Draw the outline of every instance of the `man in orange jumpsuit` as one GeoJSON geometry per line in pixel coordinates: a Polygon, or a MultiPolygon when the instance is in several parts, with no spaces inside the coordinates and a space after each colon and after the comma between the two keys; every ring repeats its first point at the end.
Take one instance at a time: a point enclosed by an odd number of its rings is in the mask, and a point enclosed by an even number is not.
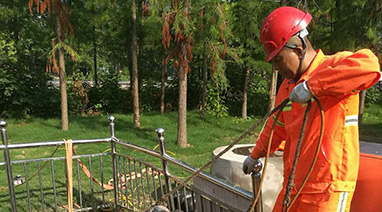
{"type": "MultiPolygon", "coordinates": [[[[266,53],[266,61],[272,60],[276,69],[286,78],[280,87],[276,99],[276,106],[288,97],[290,101],[285,107],[276,123],[271,145],[271,153],[275,151],[282,141],[286,140],[283,158],[284,168],[284,177],[283,188],[278,197],[273,210],[279,212],[285,209],[288,202],[283,206],[285,189],[292,167],[305,111],[307,107],[306,101],[312,101],[300,150],[300,155],[296,167],[294,183],[291,192],[291,199],[294,197],[312,164],[319,138],[321,128],[320,109],[312,97],[316,97],[321,103],[323,108],[325,121],[323,137],[317,160],[310,176],[294,204],[290,205],[289,211],[308,212],[322,211],[329,212],[336,212],[349,211],[351,199],[355,189],[358,172],[359,160],[358,118],[359,92],[372,86],[380,79],[379,64],[377,57],[369,50],[363,49],[356,52],[341,52],[331,56],[325,56],[321,50],[315,50],[307,38],[307,27],[312,18],[310,14],[292,7],[280,7],[272,12],[265,20],[261,28],[260,35],[261,41],[266,53]]],[[[244,162],[243,170],[247,175],[253,170],[257,159],[266,155],[271,127],[275,119],[274,115],[267,123],[258,140],[254,149],[244,162]]]]}

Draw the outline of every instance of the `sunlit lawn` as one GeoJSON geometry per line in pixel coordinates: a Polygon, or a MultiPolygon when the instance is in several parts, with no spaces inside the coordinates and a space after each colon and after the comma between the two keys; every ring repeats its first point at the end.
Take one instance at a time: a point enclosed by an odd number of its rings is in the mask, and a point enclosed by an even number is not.
{"type": "MultiPolygon", "coordinates": [[[[204,163],[212,158],[212,151],[217,147],[228,144],[251,126],[257,119],[253,118],[245,121],[234,117],[228,117],[218,118],[207,116],[202,120],[197,112],[188,112],[187,129],[189,147],[183,149],[178,147],[176,143],[177,130],[177,112],[172,112],[162,115],[155,113],[142,113],[141,118],[141,129],[134,129],[132,122],[132,115],[115,114],[115,136],[120,139],[151,149],[157,148],[158,140],[155,129],[160,127],[165,129],[165,138],[168,154],[197,167],[201,167],[204,163]]],[[[7,130],[9,143],[19,143],[53,141],[74,139],[106,138],[110,136],[108,118],[105,114],[91,117],[70,117],[69,131],[65,132],[60,130],[60,119],[8,120],[7,130]]],[[[10,151],[12,160],[50,157],[56,147],[47,147],[43,148],[19,149],[10,151]]],[[[9,198],[5,171],[3,165],[0,171],[0,195],[0,211],[9,210],[9,198]]],[[[29,182],[32,189],[32,208],[38,208],[42,198],[47,202],[54,202],[52,195],[41,197],[39,186],[39,176],[37,175],[29,182]]],[[[110,143],[77,145],[76,150],[77,154],[86,154],[110,152],[110,143]]],[[[161,168],[161,162],[151,156],[142,154],[128,149],[118,147],[117,152],[140,158],[161,168]]],[[[44,186],[44,192],[52,192],[51,166],[48,162],[46,167],[42,168],[41,177],[43,183],[48,183],[48,186],[44,186]]],[[[26,200],[25,185],[15,188],[18,195],[17,208],[29,209],[26,200]]],[[[110,173],[112,168],[110,158],[104,158],[104,169],[106,182],[112,177],[110,173]]],[[[55,176],[65,176],[64,162],[55,162],[54,168],[55,176]]],[[[82,174],[81,181],[83,194],[89,194],[90,190],[89,180],[82,174]]],[[[66,193],[65,178],[56,179],[57,192],[66,193]]],[[[189,176],[188,172],[170,166],[171,173],[182,178],[189,176]]],[[[13,175],[19,174],[25,176],[22,164],[12,166],[13,175]]],[[[36,162],[28,166],[28,175],[38,174],[36,162]]],[[[53,157],[65,156],[65,148],[61,146],[53,157]]],[[[99,173],[99,161],[92,159],[94,173],[99,173]]],[[[253,136],[246,138],[243,142],[254,142],[253,136]]],[[[58,205],[65,205],[65,198],[60,198],[58,205]]],[[[84,201],[91,202],[92,198],[84,195],[84,201]]],[[[88,160],[86,158],[82,161],[87,165],[88,160]]],[[[108,192],[108,197],[112,197],[112,193],[108,192]]],[[[95,190],[100,190],[96,185],[95,190]]],[[[55,206],[49,205],[50,209],[55,206]]],[[[0,160],[4,161],[2,156],[0,160]]]]}
{"type": "Polygon", "coordinates": [[[363,122],[360,126],[360,140],[378,143],[382,143],[382,106],[380,105],[373,105],[367,108],[366,107],[363,117],[363,122]]]}
{"type": "MultiPolygon", "coordinates": [[[[187,122],[187,134],[190,147],[182,149],[176,145],[177,129],[177,112],[170,112],[163,115],[155,113],[143,113],[141,116],[141,129],[134,129],[132,122],[132,115],[127,115],[115,114],[115,136],[120,139],[152,149],[158,144],[158,140],[155,130],[160,127],[165,129],[165,139],[168,151],[174,153],[176,157],[198,167],[211,158],[213,149],[219,146],[228,144],[251,126],[257,119],[242,120],[239,118],[229,117],[218,118],[207,116],[202,120],[197,112],[189,112],[187,122]]],[[[66,139],[75,139],[106,138],[110,136],[108,118],[109,117],[104,115],[89,117],[70,117],[69,131],[65,132],[60,130],[60,119],[37,119],[20,121],[18,120],[8,120],[7,132],[10,143],[21,143],[43,141],[54,141],[66,139]]],[[[49,156],[54,149],[51,147],[52,151],[48,150],[42,151],[14,150],[11,155],[13,159],[17,158],[30,157],[49,156]]],[[[97,145],[93,148],[83,148],[80,144],[77,150],[84,153],[103,152],[111,147],[107,145],[97,145]]],[[[255,142],[249,136],[245,142],[255,142]]],[[[56,155],[63,155],[64,151],[59,151],[56,155]]]]}

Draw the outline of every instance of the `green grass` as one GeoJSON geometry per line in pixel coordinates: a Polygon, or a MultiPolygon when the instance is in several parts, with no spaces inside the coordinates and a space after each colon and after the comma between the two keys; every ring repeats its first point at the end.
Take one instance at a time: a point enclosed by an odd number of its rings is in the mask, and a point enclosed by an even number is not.
{"type": "MultiPolygon", "coordinates": [[[[165,129],[165,137],[167,148],[169,154],[196,167],[200,167],[212,158],[212,151],[219,146],[227,145],[249,128],[258,119],[243,120],[233,117],[218,118],[207,116],[202,120],[197,112],[189,112],[187,123],[189,148],[179,148],[176,143],[177,131],[177,112],[172,112],[161,115],[154,113],[144,113],[141,117],[141,129],[134,129],[132,122],[132,115],[115,114],[115,134],[117,138],[151,149],[157,147],[158,139],[154,129],[161,127],[165,129]]],[[[60,130],[60,119],[11,120],[7,120],[8,124],[7,129],[9,143],[20,143],[49,141],[69,139],[109,138],[108,116],[103,115],[91,117],[70,117],[69,131],[65,132],[60,130]]],[[[35,158],[50,157],[55,147],[39,148],[14,150],[10,152],[12,160],[18,160],[35,158]]],[[[0,171],[1,180],[0,185],[0,211],[9,211],[9,199],[5,171],[2,167],[0,171]]],[[[50,163],[42,171],[42,181],[46,184],[43,191],[51,194],[44,196],[46,202],[54,203],[50,163]]],[[[110,150],[110,144],[92,144],[90,145],[78,145],[76,149],[78,154],[102,153],[110,150]]],[[[32,201],[32,208],[38,208],[41,201],[38,174],[30,182],[32,201]]],[[[161,167],[160,160],[123,147],[118,147],[117,152],[139,158],[161,167]]],[[[27,211],[28,207],[25,191],[25,185],[16,188],[18,208],[27,211]]],[[[89,179],[81,172],[81,182],[86,205],[91,206],[92,197],[86,194],[90,194],[90,186],[89,179]]],[[[184,178],[191,174],[171,165],[170,172],[176,176],[184,178]]],[[[64,176],[64,163],[60,161],[54,164],[55,176],[64,176]]],[[[56,180],[57,191],[65,195],[65,178],[61,177],[56,180]]],[[[92,159],[93,169],[96,178],[100,180],[98,160],[92,159]]],[[[104,167],[106,183],[111,177],[111,163],[109,159],[108,166],[104,167]]],[[[19,174],[24,175],[23,165],[13,165],[13,175],[19,174]]],[[[28,176],[37,173],[37,163],[28,165],[28,176]]],[[[56,152],[55,156],[65,156],[65,151],[63,147],[56,152]]],[[[253,136],[245,138],[244,143],[254,142],[253,136]]],[[[66,197],[58,200],[58,205],[65,205],[66,197]]],[[[107,199],[112,198],[112,193],[108,192],[107,199]]],[[[95,185],[95,191],[100,191],[99,186],[95,185]]],[[[88,160],[86,158],[82,161],[87,165],[88,160]]],[[[49,208],[55,207],[50,203],[49,208]]],[[[72,178],[76,179],[76,172],[72,178]]],[[[2,156],[0,160],[4,161],[2,156]]]]}
{"type": "MultiPolygon", "coordinates": [[[[131,115],[127,115],[115,114],[115,134],[117,138],[148,148],[153,149],[158,143],[158,139],[154,129],[160,127],[165,129],[165,139],[168,151],[174,153],[174,156],[197,167],[202,165],[207,160],[211,159],[213,149],[220,146],[228,144],[249,128],[257,119],[243,120],[233,117],[229,117],[217,118],[208,116],[203,120],[199,118],[199,114],[195,112],[188,112],[187,127],[188,142],[191,146],[187,148],[180,148],[176,145],[177,129],[177,113],[174,112],[161,115],[154,113],[146,113],[141,115],[141,129],[134,129],[131,115]]],[[[20,143],[69,139],[77,139],[104,138],[109,137],[109,128],[107,116],[96,116],[92,117],[70,117],[69,131],[65,132],[60,130],[60,120],[56,119],[36,119],[23,121],[9,120],[7,128],[9,143],[20,143]]],[[[26,150],[13,150],[11,154],[13,159],[49,156],[55,148],[51,147],[44,151],[26,150]]],[[[103,152],[111,147],[105,145],[94,145],[94,148],[86,147],[79,145],[77,152],[86,153],[103,152]]],[[[254,139],[248,138],[244,142],[254,142],[254,139]]],[[[64,151],[59,151],[56,155],[64,155],[64,151]]]]}
{"type": "Polygon", "coordinates": [[[375,104],[365,109],[363,117],[363,121],[361,125],[360,126],[360,140],[371,142],[380,143],[382,143],[382,109],[381,105],[379,105],[375,104]]]}

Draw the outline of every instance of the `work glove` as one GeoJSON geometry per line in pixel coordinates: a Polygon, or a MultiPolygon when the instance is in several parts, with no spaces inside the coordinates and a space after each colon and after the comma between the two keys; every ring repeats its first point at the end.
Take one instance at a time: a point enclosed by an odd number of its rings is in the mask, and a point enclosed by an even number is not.
{"type": "Polygon", "coordinates": [[[308,89],[307,81],[303,81],[305,82],[301,83],[294,87],[294,88],[290,94],[289,97],[290,101],[298,103],[303,103],[307,102],[313,97],[311,92],[309,88],[308,89]]]}
{"type": "Polygon", "coordinates": [[[243,165],[242,169],[245,174],[250,174],[253,170],[255,167],[257,163],[257,159],[253,159],[250,154],[249,156],[248,154],[248,156],[245,160],[243,164],[243,165]]]}

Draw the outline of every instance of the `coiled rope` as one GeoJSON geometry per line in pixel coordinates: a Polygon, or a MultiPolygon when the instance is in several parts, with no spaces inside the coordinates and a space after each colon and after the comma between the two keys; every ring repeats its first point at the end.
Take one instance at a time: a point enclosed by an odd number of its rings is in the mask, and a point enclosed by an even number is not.
{"type": "Polygon", "coordinates": [[[324,126],[324,112],[321,104],[319,100],[315,97],[314,96],[315,101],[316,101],[319,108],[320,109],[321,125],[320,133],[318,142],[314,157],[311,165],[304,179],[296,193],[296,194],[289,204],[286,206],[285,211],[288,212],[290,208],[293,204],[301,192],[307,181],[311,173],[318,158],[319,151],[321,147],[323,134],[324,126]]]}
{"type": "MultiPolygon", "coordinates": [[[[290,202],[290,194],[291,190],[294,185],[294,173],[296,168],[302,141],[305,132],[305,128],[307,120],[307,117],[311,107],[311,101],[308,102],[307,108],[305,112],[302,127],[300,133],[298,144],[297,144],[295,157],[289,178],[288,177],[288,182],[286,186],[286,192],[284,196],[283,203],[282,212],[288,212],[290,208],[293,204],[301,192],[307,181],[312,171],[317,160],[320,147],[321,147],[323,134],[324,124],[324,114],[322,106],[319,100],[315,97],[313,97],[319,107],[321,120],[321,128],[320,132],[319,139],[313,160],[308,171],[294,198],[290,202]]],[[[259,187],[253,202],[252,203],[247,212],[252,212],[257,204],[265,175],[266,169],[268,163],[269,153],[275,126],[282,109],[280,109],[276,116],[273,124],[271,130],[270,135],[268,140],[268,144],[267,153],[265,158],[264,167],[259,187]]]]}

